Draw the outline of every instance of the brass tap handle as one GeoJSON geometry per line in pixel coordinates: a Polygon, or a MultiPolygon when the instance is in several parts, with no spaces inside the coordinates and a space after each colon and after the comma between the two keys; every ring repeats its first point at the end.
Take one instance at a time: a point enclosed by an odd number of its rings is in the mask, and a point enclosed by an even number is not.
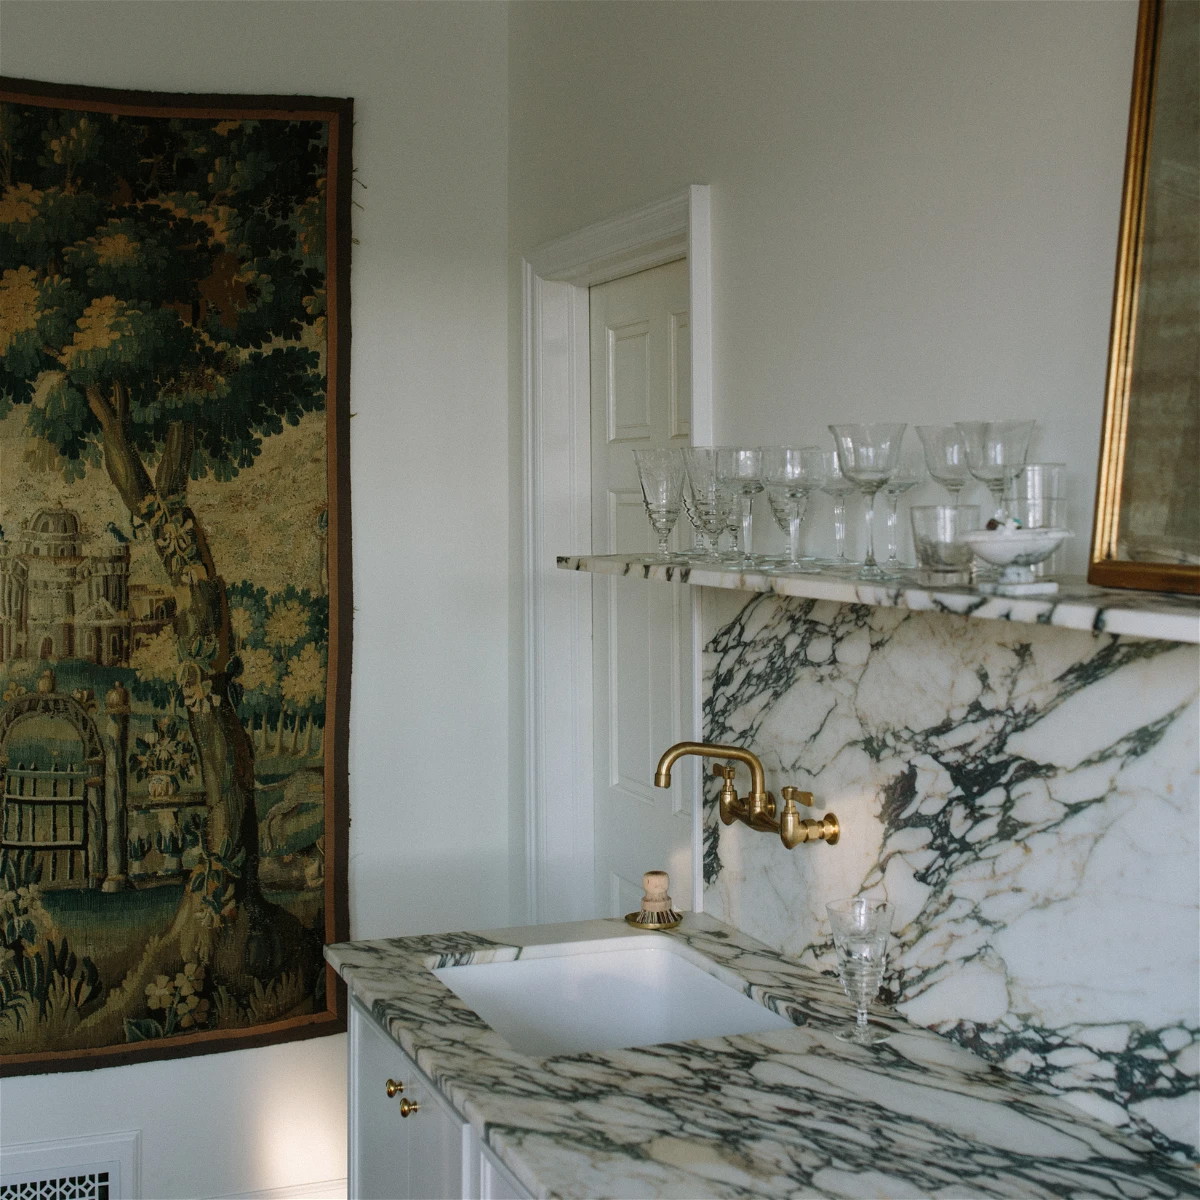
{"type": "Polygon", "coordinates": [[[781,794],[785,804],[793,802],[807,806],[811,806],[813,802],[813,797],[812,793],[803,791],[794,787],[786,786],[781,789],[781,794]]]}
{"type": "Polygon", "coordinates": [[[406,1098],[401,1100],[400,1107],[400,1114],[402,1118],[406,1118],[419,1111],[420,1105],[406,1098]]]}
{"type": "Polygon", "coordinates": [[[404,1086],[403,1082],[388,1078],[385,1085],[385,1090],[386,1094],[389,1099],[393,1098],[404,1091],[404,1086]]]}

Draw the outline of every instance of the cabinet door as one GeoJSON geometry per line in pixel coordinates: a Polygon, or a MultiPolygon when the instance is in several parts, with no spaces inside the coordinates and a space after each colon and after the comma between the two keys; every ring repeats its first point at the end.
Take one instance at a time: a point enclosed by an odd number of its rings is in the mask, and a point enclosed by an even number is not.
{"type": "Polygon", "coordinates": [[[481,1200],[530,1200],[531,1194],[517,1182],[504,1166],[494,1157],[488,1148],[481,1146],[479,1157],[480,1185],[478,1191],[481,1200]]]}
{"type": "Polygon", "coordinates": [[[353,1003],[350,1013],[350,1099],[349,1194],[352,1200],[455,1200],[466,1195],[465,1187],[474,1189],[467,1176],[475,1174],[474,1162],[465,1174],[463,1160],[477,1152],[469,1129],[445,1103],[419,1069],[360,1007],[353,1003]],[[388,1098],[389,1081],[404,1088],[388,1098]],[[410,1114],[402,1116],[402,1103],[410,1114]]]}

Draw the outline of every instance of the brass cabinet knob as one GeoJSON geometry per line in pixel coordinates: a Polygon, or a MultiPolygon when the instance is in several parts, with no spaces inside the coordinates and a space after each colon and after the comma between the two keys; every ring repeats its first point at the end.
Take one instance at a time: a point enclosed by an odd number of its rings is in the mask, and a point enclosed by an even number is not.
{"type": "Polygon", "coordinates": [[[419,1104],[411,1101],[406,1098],[401,1100],[400,1107],[400,1113],[402,1118],[406,1118],[419,1111],[419,1104]]]}
{"type": "Polygon", "coordinates": [[[388,1099],[393,1098],[404,1091],[404,1083],[390,1078],[386,1082],[385,1089],[388,1099]]]}

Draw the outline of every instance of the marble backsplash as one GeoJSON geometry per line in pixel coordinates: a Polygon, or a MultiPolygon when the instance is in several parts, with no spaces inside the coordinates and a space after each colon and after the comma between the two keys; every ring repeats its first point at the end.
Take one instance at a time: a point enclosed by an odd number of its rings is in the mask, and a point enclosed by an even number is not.
{"type": "Polygon", "coordinates": [[[790,783],[815,794],[814,814],[833,810],[844,827],[839,845],[812,844],[788,852],[774,836],[718,823],[713,789],[706,798],[704,859],[706,911],[804,962],[834,970],[823,904],[842,895],[884,894],[897,906],[894,949],[885,988],[907,1018],[959,1041],[999,1067],[1065,1096],[1093,1115],[1140,1132],[1166,1151],[1194,1157],[1200,1144],[1200,955],[1198,951],[1200,788],[1197,747],[1200,652],[1196,646],[918,612],[706,590],[706,738],[751,747],[763,760],[773,792],[790,783]]]}

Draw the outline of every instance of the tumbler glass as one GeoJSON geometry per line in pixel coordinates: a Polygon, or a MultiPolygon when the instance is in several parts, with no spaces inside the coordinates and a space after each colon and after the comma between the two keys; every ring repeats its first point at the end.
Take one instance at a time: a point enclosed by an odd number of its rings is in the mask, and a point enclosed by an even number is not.
{"type": "MultiPolygon", "coordinates": [[[[1066,468],[1064,463],[1042,462],[1025,464],[1006,486],[1004,505],[1009,514],[1019,520],[1023,528],[1066,528],[1066,468]]],[[[1034,566],[1034,574],[1040,577],[1056,574],[1060,567],[1061,550],[1056,550],[1051,556],[1034,566]]]]}
{"type": "Polygon", "coordinates": [[[910,514],[915,551],[918,562],[917,581],[922,584],[932,586],[970,583],[973,550],[960,539],[963,533],[980,527],[980,509],[978,505],[922,505],[911,507],[910,514]]]}

